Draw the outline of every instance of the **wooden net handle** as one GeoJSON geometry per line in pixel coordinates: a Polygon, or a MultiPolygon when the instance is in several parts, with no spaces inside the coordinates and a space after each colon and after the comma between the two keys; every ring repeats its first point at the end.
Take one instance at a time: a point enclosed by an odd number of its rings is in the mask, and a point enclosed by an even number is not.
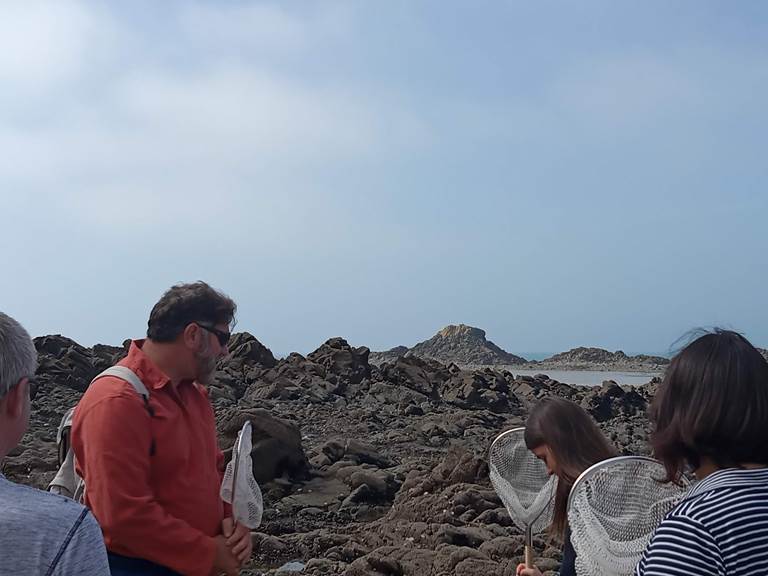
{"type": "Polygon", "coordinates": [[[526,545],[524,551],[525,560],[525,564],[526,568],[532,568],[534,564],[533,565],[534,560],[534,556],[532,547],[526,545]]]}

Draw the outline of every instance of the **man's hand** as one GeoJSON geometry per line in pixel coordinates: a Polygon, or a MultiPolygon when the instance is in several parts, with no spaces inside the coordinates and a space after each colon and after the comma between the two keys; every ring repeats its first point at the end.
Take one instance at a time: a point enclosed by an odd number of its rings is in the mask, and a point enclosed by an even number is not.
{"type": "Polygon", "coordinates": [[[251,533],[249,528],[239,523],[235,523],[233,528],[233,519],[228,517],[223,520],[222,525],[223,534],[226,538],[226,543],[238,560],[241,566],[250,559],[252,551],[252,546],[251,533]]]}
{"type": "Polygon", "coordinates": [[[214,561],[214,565],[211,574],[216,575],[223,573],[229,576],[238,576],[241,564],[239,560],[227,544],[226,538],[220,535],[215,537],[216,545],[216,555],[214,561]]]}

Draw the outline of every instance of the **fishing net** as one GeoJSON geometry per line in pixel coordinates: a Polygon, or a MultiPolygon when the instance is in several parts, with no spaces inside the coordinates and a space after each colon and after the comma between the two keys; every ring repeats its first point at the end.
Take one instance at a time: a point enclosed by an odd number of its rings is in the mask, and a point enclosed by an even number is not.
{"type": "MultiPolygon", "coordinates": [[[[524,440],[524,428],[516,428],[500,434],[491,445],[489,458],[490,478],[493,486],[514,523],[526,534],[526,545],[530,550],[532,534],[542,532],[551,524],[553,512],[554,498],[557,482],[556,475],[548,475],[546,467],[527,447],[524,440]]],[[[530,561],[528,549],[526,555],[526,564],[530,561]]]]}
{"type": "Polygon", "coordinates": [[[251,459],[252,438],[251,425],[250,421],[246,421],[239,433],[232,450],[232,457],[226,468],[222,482],[220,494],[223,501],[231,504],[234,520],[253,530],[260,525],[263,512],[263,501],[261,491],[253,475],[252,458],[251,459]]]}
{"type": "Polygon", "coordinates": [[[681,500],[688,488],[688,484],[681,486],[671,483],[664,483],[665,473],[663,466],[653,459],[634,456],[624,456],[603,461],[587,469],[575,482],[569,497],[568,508],[568,519],[571,532],[571,540],[576,553],[576,571],[579,576],[619,576],[632,574],[654,532],[665,515],[681,500]]]}

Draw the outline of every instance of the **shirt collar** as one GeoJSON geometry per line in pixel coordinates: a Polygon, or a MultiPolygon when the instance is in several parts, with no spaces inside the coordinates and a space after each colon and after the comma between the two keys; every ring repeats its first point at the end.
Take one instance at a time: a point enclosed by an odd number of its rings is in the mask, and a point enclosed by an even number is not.
{"type": "Polygon", "coordinates": [[[132,341],[127,355],[123,363],[128,367],[131,368],[147,387],[153,389],[160,389],[171,383],[171,379],[143,352],[142,348],[146,340],[141,339],[132,341]]]}
{"type": "Polygon", "coordinates": [[[768,468],[745,469],[737,468],[725,468],[712,473],[696,484],[687,494],[686,498],[691,498],[716,489],[768,485],[768,468]]]}

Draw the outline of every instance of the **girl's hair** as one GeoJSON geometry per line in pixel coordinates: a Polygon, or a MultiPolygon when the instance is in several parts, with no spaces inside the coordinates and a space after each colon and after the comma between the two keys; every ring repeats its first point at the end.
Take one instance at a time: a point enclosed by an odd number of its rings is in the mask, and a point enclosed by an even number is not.
{"type": "Polygon", "coordinates": [[[605,437],[594,421],[584,409],[569,400],[557,397],[550,397],[542,400],[532,409],[526,422],[524,436],[527,447],[532,450],[543,445],[549,448],[555,460],[555,472],[558,477],[558,484],[555,497],[554,514],[551,532],[561,540],[564,540],[567,524],[567,500],[574,482],[582,472],[593,464],[617,455],[616,450],[605,437]]]}
{"type": "Polygon", "coordinates": [[[700,466],[703,458],[708,458],[720,468],[735,467],[749,463],[768,464],[768,364],[758,351],[741,335],[732,331],[717,329],[694,340],[673,358],[651,406],[650,417],[653,424],[652,443],[656,457],[665,465],[669,481],[678,481],[687,464],[695,469],[700,466]]]}

